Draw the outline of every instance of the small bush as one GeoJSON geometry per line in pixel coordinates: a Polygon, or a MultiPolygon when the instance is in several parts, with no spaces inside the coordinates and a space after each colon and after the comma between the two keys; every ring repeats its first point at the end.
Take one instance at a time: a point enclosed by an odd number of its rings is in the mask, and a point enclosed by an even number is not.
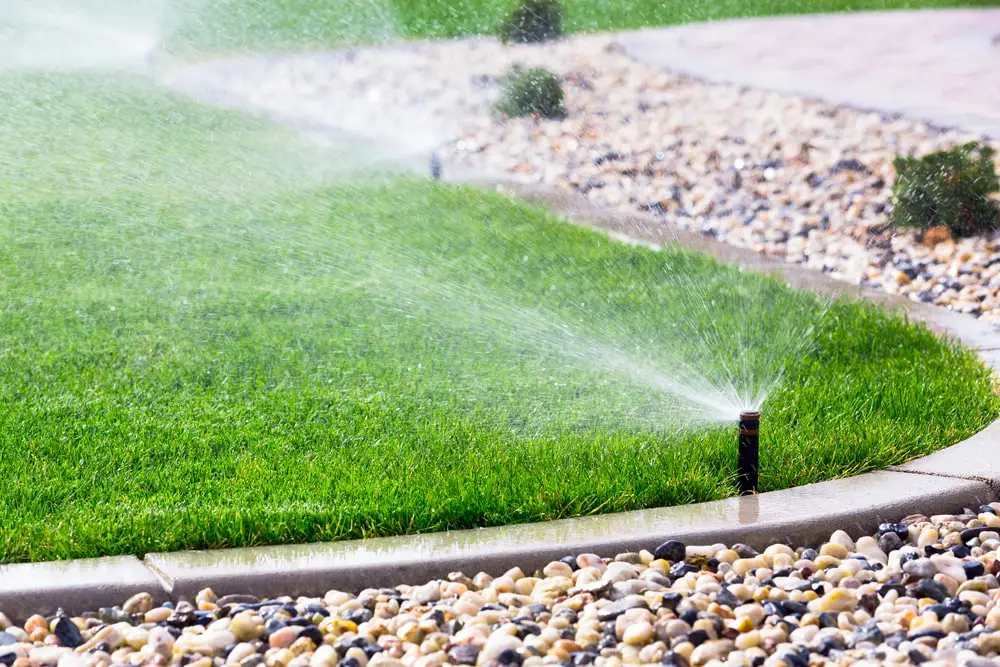
{"type": "Polygon", "coordinates": [[[893,163],[897,173],[893,191],[893,209],[890,222],[894,225],[918,228],[924,230],[940,225],[946,226],[955,237],[964,236],[991,231],[1000,226],[1000,210],[996,201],[989,198],[990,194],[1000,191],[1000,187],[993,162],[993,148],[976,142],[970,142],[950,150],[935,152],[921,158],[897,156],[893,163]]]}
{"type": "Polygon", "coordinates": [[[533,43],[556,39],[562,35],[562,10],[559,0],[521,0],[520,4],[506,17],[500,25],[498,32],[503,43],[533,43]]]}
{"type": "Polygon", "coordinates": [[[527,69],[515,64],[504,77],[502,96],[496,106],[497,111],[509,117],[517,117],[534,114],[547,118],[561,118],[565,116],[565,109],[563,104],[564,94],[558,79],[553,73],[543,68],[533,68],[527,69]]]}

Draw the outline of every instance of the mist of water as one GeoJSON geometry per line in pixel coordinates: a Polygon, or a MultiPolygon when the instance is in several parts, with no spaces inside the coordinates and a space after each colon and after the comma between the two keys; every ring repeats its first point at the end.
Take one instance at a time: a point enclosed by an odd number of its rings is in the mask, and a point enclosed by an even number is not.
{"type": "MultiPolygon", "coordinates": [[[[638,331],[621,307],[609,307],[611,300],[584,302],[579,295],[553,293],[547,303],[527,303],[514,287],[490,284],[480,276],[448,276],[426,269],[436,258],[396,245],[371,253],[361,280],[356,266],[346,264],[336,253],[352,247],[359,251],[358,241],[331,231],[325,234],[263,230],[277,257],[295,254],[321,267],[347,290],[362,283],[392,305],[388,316],[429,319],[447,317],[460,324],[469,335],[511,350],[524,350],[559,363],[545,370],[555,384],[571,369],[589,369],[595,382],[609,382],[605,401],[587,403],[587,409],[602,411],[592,418],[626,422],[685,425],[733,421],[743,409],[758,409],[781,381],[786,361],[806,352],[814,342],[814,330],[800,330],[798,313],[770,313],[765,294],[731,289],[731,285],[697,283],[666,267],[660,283],[648,289],[661,290],[683,304],[690,317],[663,323],[659,329],[638,331]],[[746,319],[721,315],[746,311],[746,319]],[[766,314],[763,318],[750,315],[756,310],[766,314]]],[[[176,17],[176,7],[167,2],[148,1],[136,7],[122,0],[6,0],[0,19],[0,69],[51,72],[135,70],[149,71],[176,17]]],[[[307,173],[309,184],[339,175],[330,165],[348,161],[356,172],[359,156],[385,156],[394,142],[383,137],[379,151],[370,140],[366,150],[356,150],[346,138],[333,138],[323,131],[316,136],[327,141],[328,159],[317,158],[314,150],[290,151],[287,144],[257,153],[253,180],[232,183],[237,196],[259,187],[259,180],[287,182],[307,173]]],[[[179,243],[209,244],[223,241],[231,229],[191,228],[179,243]]],[[[394,31],[392,16],[378,16],[365,32],[382,26],[387,36],[394,31]]],[[[475,379],[469,381],[468,392],[475,396],[475,379]]],[[[802,303],[815,319],[815,305],[802,303]]],[[[412,145],[396,152],[413,155],[412,145]]]]}
{"type": "Polygon", "coordinates": [[[4,0],[0,15],[0,69],[55,71],[130,69],[142,70],[148,67],[160,44],[164,31],[169,24],[168,3],[148,0],[137,4],[120,0],[77,0],[70,2],[55,0],[4,0]]]}
{"type": "MultiPolygon", "coordinates": [[[[256,230],[251,236],[268,244],[293,277],[297,267],[319,267],[331,280],[330,289],[359,290],[378,296],[386,320],[446,324],[461,331],[461,337],[515,355],[529,353],[540,360],[539,374],[555,387],[589,380],[602,389],[602,399],[585,403],[591,414],[575,413],[576,420],[648,427],[686,427],[735,421],[742,410],[759,410],[770,394],[780,386],[788,362],[812,351],[830,301],[806,298],[785,302],[783,312],[775,314],[771,300],[781,287],[776,283],[762,290],[756,280],[740,284],[735,271],[705,284],[665,262],[652,280],[629,284],[622,289],[639,291],[631,296],[653,308],[658,300],[669,300],[679,319],[669,319],[654,311],[637,313],[620,294],[603,293],[581,272],[579,290],[553,287],[542,299],[491,279],[489,265],[479,271],[454,273],[434,269],[435,255],[402,246],[388,238],[379,244],[377,232],[349,236],[332,227],[317,231],[256,230]]],[[[463,390],[471,401],[481,392],[475,377],[465,379],[463,390]]],[[[540,405],[532,423],[540,424],[551,401],[549,405],[540,405]]],[[[575,409],[562,401],[557,410],[563,416],[575,409]]],[[[524,247],[525,260],[533,249],[524,247]]]]}

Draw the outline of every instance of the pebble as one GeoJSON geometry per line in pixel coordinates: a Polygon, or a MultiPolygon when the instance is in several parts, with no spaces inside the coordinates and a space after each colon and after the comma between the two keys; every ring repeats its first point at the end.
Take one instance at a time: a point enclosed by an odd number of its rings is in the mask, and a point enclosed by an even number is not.
{"type": "Polygon", "coordinates": [[[29,656],[30,660],[36,664],[42,665],[49,664],[58,664],[61,659],[65,656],[73,653],[72,649],[66,647],[56,646],[36,646],[30,649],[29,656]]]}
{"type": "Polygon", "coordinates": [[[522,642],[518,637],[500,632],[494,632],[489,638],[480,652],[477,660],[477,664],[483,664],[494,660],[498,660],[503,653],[509,651],[516,651],[521,648],[522,642]]]}
{"type": "Polygon", "coordinates": [[[602,622],[613,620],[630,610],[635,609],[648,609],[648,604],[644,598],[636,596],[631,596],[624,599],[613,602],[600,608],[598,612],[598,619],[602,622]]]}
{"type": "Polygon", "coordinates": [[[154,606],[154,598],[148,593],[140,592],[126,600],[122,606],[122,611],[127,614],[133,615],[144,614],[152,610],[154,606]]]}
{"type": "Polygon", "coordinates": [[[80,630],[74,622],[69,617],[63,616],[58,616],[56,620],[52,623],[52,634],[58,639],[60,647],[75,648],[81,645],[83,641],[80,630]]]}
{"type": "Polygon", "coordinates": [[[868,561],[872,561],[880,563],[884,565],[888,562],[888,557],[886,551],[880,547],[876,539],[870,536],[864,536],[859,538],[856,544],[856,552],[865,557],[868,561]]]}
{"type": "MultiPolygon", "coordinates": [[[[270,634],[268,641],[270,647],[279,649],[289,647],[298,637],[301,631],[300,626],[289,626],[281,628],[270,634]]],[[[412,627],[417,628],[416,623],[412,627]]]]}
{"type": "Polygon", "coordinates": [[[249,611],[245,611],[236,614],[231,620],[229,628],[239,642],[244,642],[251,641],[260,638],[264,632],[264,622],[256,613],[249,611]]]}
{"type": "MultiPolygon", "coordinates": [[[[93,650],[100,645],[104,645],[110,652],[118,648],[126,642],[126,635],[122,628],[115,625],[107,625],[100,629],[88,640],[80,646],[80,650],[85,652],[93,650]]],[[[148,643],[148,631],[143,641],[148,643]]],[[[130,626],[125,625],[126,628],[130,626]]]]}
{"type": "Polygon", "coordinates": [[[963,561],[953,555],[937,554],[930,556],[930,560],[934,565],[939,573],[948,577],[958,582],[964,582],[966,578],[965,570],[963,566],[963,561]]]}
{"type": "Polygon", "coordinates": [[[733,642],[729,640],[714,640],[702,643],[691,652],[690,661],[693,665],[704,665],[713,660],[721,660],[734,650],[735,646],[733,642]]]}
{"type": "Polygon", "coordinates": [[[447,654],[450,662],[461,665],[475,665],[479,656],[479,648],[472,644],[457,644],[450,649],[447,654]]]}
{"type": "Polygon", "coordinates": [[[845,559],[850,553],[849,549],[841,544],[832,542],[828,542],[823,545],[819,552],[821,556],[829,556],[839,561],[845,559]]]}
{"type": "MultiPolygon", "coordinates": [[[[229,665],[234,665],[239,664],[241,660],[255,654],[257,650],[255,646],[251,643],[244,642],[234,646],[227,656],[225,663],[229,665]]],[[[330,645],[328,651],[332,656],[334,649],[330,645]]],[[[315,654],[320,654],[320,650],[316,650],[315,654]]],[[[322,657],[318,659],[323,660],[322,657]]],[[[314,653],[314,659],[316,656],[314,653]]]]}
{"type": "Polygon", "coordinates": [[[855,595],[842,588],[837,588],[817,599],[811,601],[808,606],[810,611],[816,613],[853,611],[857,607],[858,599],[855,595]]]}
{"type": "Polygon", "coordinates": [[[432,602],[436,602],[441,599],[441,589],[440,582],[432,581],[424,585],[417,588],[411,595],[412,599],[420,604],[426,604],[432,602]]]}
{"type": "Polygon", "coordinates": [[[898,550],[903,544],[903,540],[895,533],[888,533],[879,536],[878,543],[879,548],[885,553],[889,553],[898,550]]]}
{"type": "Polygon", "coordinates": [[[938,570],[936,566],[932,560],[928,558],[919,558],[905,563],[902,568],[904,573],[909,574],[915,577],[924,578],[930,578],[937,574],[938,570]]]}
{"type": "Polygon", "coordinates": [[[626,644],[638,646],[642,646],[652,641],[655,634],[653,625],[648,622],[640,621],[640,622],[630,625],[624,631],[622,640],[626,644]]]}
{"type": "Polygon", "coordinates": [[[854,551],[856,547],[855,543],[849,535],[844,530],[838,530],[831,534],[829,541],[829,543],[839,545],[845,548],[849,552],[854,551]]]}
{"type": "Polygon", "coordinates": [[[674,540],[669,540],[657,546],[653,553],[654,559],[661,560],[665,560],[672,563],[685,560],[686,554],[686,546],[681,542],[674,540]]]}

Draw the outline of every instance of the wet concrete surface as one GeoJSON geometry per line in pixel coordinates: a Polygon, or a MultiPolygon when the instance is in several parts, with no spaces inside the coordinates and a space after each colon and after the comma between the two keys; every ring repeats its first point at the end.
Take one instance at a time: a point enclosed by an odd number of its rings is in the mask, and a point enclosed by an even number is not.
{"type": "Polygon", "coordinates": [[[651,550],[668,538],[699,545],[742,542],[762,549],[770,543],[817,544],[828,538],[834,526],[855,535],[872,533],[880,522],[897,519],[917,509],[926,513],[949,512],[964,506],[975,506],[993,499],[990,487],[982,482],[883,471],[753,496],[697,504],[520,525],[334,543],[147,555],[146,561],[163,574],[172,596],[190,597],[207,585],[217,591],[250,593],[259,596],[286,594],[321,594],[331,588],[352,591],[371,586],[390,586],[403,582],[423,582],[459,570],[471,576],[480,570],[497,574],[516,565],[528,572],[568,554],[595,553],[606,556],[645,548],[651,550]]]}
{"type": "Polygon", "coordinates": [[[13,620],[23,619],[34,613],[50,614],[60,607],[69,613],[79,613],[99,607],[120,604],[133,594],[145,591],[151,593],[158,602],[166,599],[167,595],[158,576],[134,556],[117,557],[23,564],[0,565],[0,610],[13,620]]]}

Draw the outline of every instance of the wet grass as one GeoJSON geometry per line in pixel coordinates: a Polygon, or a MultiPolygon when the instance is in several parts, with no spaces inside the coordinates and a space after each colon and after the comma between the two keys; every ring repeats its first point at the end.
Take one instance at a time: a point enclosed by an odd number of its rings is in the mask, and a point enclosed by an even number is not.
{"type": "MultiPolygon", "coordinates": [[[[318,0],[183,0],[198,10],[184,14],[178,24],[177,43],[217,51],[270,48],[277,49],[293,46],[341,44],[345,42],[368,42],[402,38],[451,37],[495,33],[497,24],[517,0],[340,0],[333,2],[318,0]]],[[[566,30],[574,32],[630,29],[708,20],[789,14],[876,10],[998,6],[997,0],[764,0],[704,0],[696,2],[665,2],[661,0],[564,0],[566,30]]]]}
{"type": "Polygon", "coordinates": [[[859,304],[829,303],[688,253],[635,249],[558,221],[540,209],[472,189],[397,178],[331,179],[346,157],[319,153],[265,124],[187,103],[125,76],[9,76],[2,81],[8,100],[0,114],[0,400],[0,561],[16,561],[348,538],[501,524],[715,499],[734,493],[735,437],[730,426],[680,430],[677,400],[598,362],[609,344],[670,375],[678,358],[699,360],[708,374],[722,374],[721,364],[786,378],[765,406],[761,484],[768,491],[903,462],[974,433],[999,414],[987,372],[969,354],[892,315],[859,304]]]}

